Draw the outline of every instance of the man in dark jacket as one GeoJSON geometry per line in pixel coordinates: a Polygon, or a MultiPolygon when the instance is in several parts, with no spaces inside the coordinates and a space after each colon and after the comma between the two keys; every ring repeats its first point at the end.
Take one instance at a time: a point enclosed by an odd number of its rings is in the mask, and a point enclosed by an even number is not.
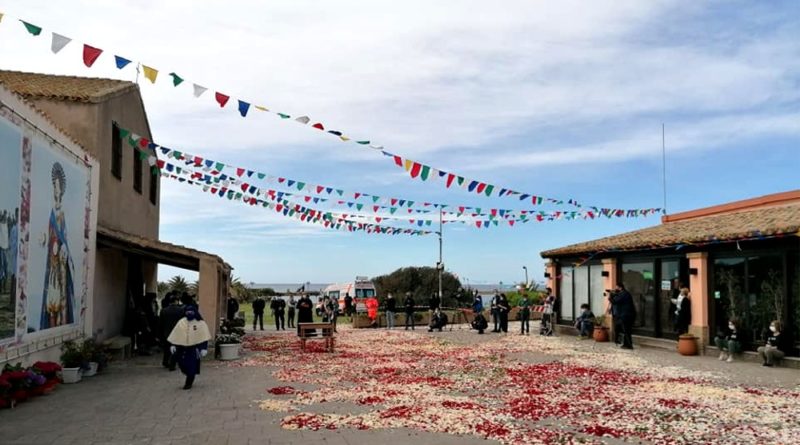
{"type": "Polygon", "coordinates": [[[508,331],[509,313],[511,308],[508,300],[505,294],[500,294],[499,301],[497,305],[498,306],[499,328],[499,332],[507,333],[508,331]]]}
{"type": "Polygon", "coordinates": [[[411,292],[407,292],[406,297],[404,303],[404,308],[406,317],[405,328],[407,331],[410,326],[413,331],[415,328],[414,314],[415,302],[412,296],[411,292]]]}
{"type": "Polygon", "coordinates": [[[632,342],[632,330],[636,316],[636,310],[632,296],[625,288],[624,284],[618,283],[614,291],[608,296],[612,307],[612,314],[615,325],[620,327],[623,335],[622,346],[623,349],[633,349],[632,342]]]}
{"type": "Polygon", "coordinates": [[[226,313],[228,321],[233,321],[235,318],[239,310],[239,304],[237,300],[231,295],[227,301],[227,313],[226,313]]]}
{"type": "Polygon", "coordinates": [[[159,314],[159,318],[161,331],[161,345],[163,352],[162,365],[171,371],[175,370],[176,363],[170,348],[172,345],[166,340],[180,319],[184,317],[184,308],[173,294],[169,299],[165,299],[166,306],[162,308],[159,314]]]}
{"type": "Polygon", "coordinates": [[[257,322],[260,326],[260,330],[264,331],[263,322],[263,317],[266,304],[265,300],[260,295],[255,300],[252,305],[254,315],[253,324],[253,330],[256,330],[257,322]]]}
{"type": "Polygon", "coordinates": [[[494,327],[492,332],[496,333],[501,332],[500,326],[499,309],[498,305],[500,301],[500,294],[496,291],[491,301],[490,308],[490,314],[493,320],[494,327]]]}
{"type": "Polygon", "coordinates": [[[353,302],[353,298],[348,294],[350,293],[346,293],[345,298],[344,296],[345,314],[350,317],[352,322],[352,317],[355,311],[354,312],[353,302]]]}
{"type": "Polygon", "coordinates": [[[433,293],[429,300],[429,308],[432,313],[436,311],[436,309],[439,309],[441,304],[441,300],[438,295],[439,294],[433,293]]]}
{"type": "Polygon", "coordinates": [[[274,315],[276,326],[276,330],[285,330],[285,312],[286,302],[281,298],[277,297],[273,297],[271,302],[270,307],[274,315]]]}

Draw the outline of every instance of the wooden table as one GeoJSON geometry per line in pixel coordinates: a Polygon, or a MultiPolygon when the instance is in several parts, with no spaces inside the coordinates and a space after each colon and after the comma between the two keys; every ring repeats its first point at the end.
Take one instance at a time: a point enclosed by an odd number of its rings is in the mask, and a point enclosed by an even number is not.
{"type": "Polygon", "coordinates": [[[334,327],[332,323],[298,323],[298,330],[301,343],[301,350],[305,351],[305,347],[307,339],[313,339],[317,338],[325,340],[325,347],[327,352],[334,352],[334,327]],[[321,333],[310,333],[309,330],[319,330],[321,333]]]}

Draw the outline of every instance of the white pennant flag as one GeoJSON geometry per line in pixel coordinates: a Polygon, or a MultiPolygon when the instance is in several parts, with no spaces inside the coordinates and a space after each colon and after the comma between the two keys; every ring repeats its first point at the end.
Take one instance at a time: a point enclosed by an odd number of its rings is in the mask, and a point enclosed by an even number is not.
{"type": "Polygon", "coordinates": [[[198,98],[208,89],[205,87],[201,86],[197,84],[193,84],[194,92],[194,97],[198,98]]]}
{"type": "Polygon", "coordinates": [[[69,43],[70,43],[72,39],[62,35],[52,32],[52,38],[51,49],[54,54],[57,54],[61,50],[69,43]]]}

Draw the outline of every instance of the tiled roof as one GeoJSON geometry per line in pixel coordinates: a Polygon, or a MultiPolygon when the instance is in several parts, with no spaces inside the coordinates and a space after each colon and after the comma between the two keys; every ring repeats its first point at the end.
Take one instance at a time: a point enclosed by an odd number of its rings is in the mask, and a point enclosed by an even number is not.
{"type": "Polygon", "coordinates": [[[701,244],[716,241],[730,241],[762,236],[767,237],[778,235],[800,235],[800,201],[779,206],[707,216],[662,224],[657,226],[541,252],[542,257],[550,257],[585,254],[616,250],[643,250],[687,244],[701,244]]]}
{"type": "Polygon", "coordinates": [[[137,85],[133,82],[110,79],[68,76],[0,70],[0,82],[12,91],[25,98],[44,98],[58,100],[91,103],[101,102],[110,96],[137,89],[137,85]]]}

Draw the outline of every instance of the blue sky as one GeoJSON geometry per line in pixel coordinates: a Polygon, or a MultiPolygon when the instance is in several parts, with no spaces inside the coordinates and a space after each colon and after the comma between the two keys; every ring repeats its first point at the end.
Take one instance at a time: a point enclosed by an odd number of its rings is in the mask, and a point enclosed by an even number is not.
{"type": "MultiPolygon", "coordinates": [[[[174,89],[164,77],[170,70],[217,90],[297,115],[307,114],[335,128],[379,142],[393,152],[500,186],[607,207],[661,207],[661,123],[666,125],[668,209],[673,212],[797,188],[800,163],[800,6],[796,1],[771,2],[509,1],[501,4],[480,1],[332,2],[250,2],[128,1],[122,2],[64,1],[55,12],[50,1],[0,2],[0,11],[10,14],[0,24],[0,68],[135,80],[134,70],[117,71],[108,52],[90,70],[81,64],[79,42],[86,42],[163,70],[156,85],[140,84],[156,142],[229,163],[352,191],[456,204],[521,208],[512,198],[483,198],[410,179],[381,155],[269,117],[240,118],[231,105],[221,111],[208,95],[194,100],[189,85],[174,89]],[[51,30],[76,40],[56,56],[49,52],[51,30]],[[25,18],[46,30],[37,40],[28,36],[15,18],[25,18]]],[[[344,281],[358,275],[379,275],[407,265],[434,265],[439,254],[436,237],[374,236],[334,232],[277,216],[272,212],[210,197],[187,186],[163,180],[161,239],[220,254],[246,282],[344,281]]],[[[658,217],[636,220],[551,222],[481,230],[453,225],[445,228],[444,257],[447,268],[473,283],[521,282],[526,264],[533,279],[542,279],[541,250],[656,224],[658,217]]],[[[162,280],[179,271],[163,268],[162,280]]]]}

